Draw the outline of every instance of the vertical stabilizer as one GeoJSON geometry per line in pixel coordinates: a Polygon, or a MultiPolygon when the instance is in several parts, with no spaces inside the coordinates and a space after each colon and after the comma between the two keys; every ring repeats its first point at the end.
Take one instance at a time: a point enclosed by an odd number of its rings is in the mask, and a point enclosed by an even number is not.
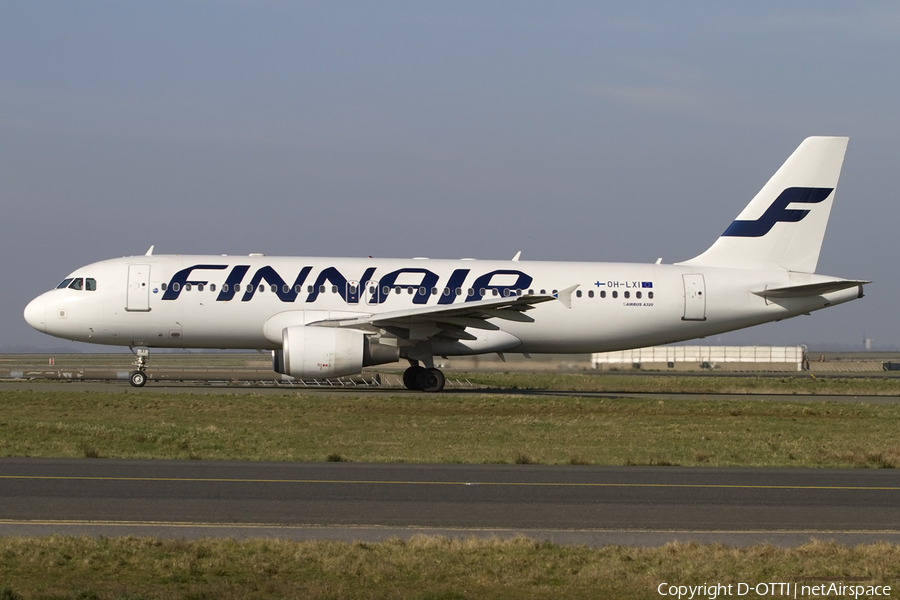
{"type": "Polygon", "coordinates": [[[680,264],[703,266],[756,269],[780,269],[810,273],[815,271],[848,141],[848,137],[808,137],[801,144],[733,222],[708,250],[696,257],[680,264]]]}

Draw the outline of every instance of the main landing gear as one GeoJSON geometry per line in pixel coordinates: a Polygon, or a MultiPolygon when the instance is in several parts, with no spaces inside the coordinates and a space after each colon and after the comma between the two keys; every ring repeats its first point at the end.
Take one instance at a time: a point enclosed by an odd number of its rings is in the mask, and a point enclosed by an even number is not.
{"type": "Polygon", "coordinates": [[[429,392],[438,392],[442,390],[445,384],[445,376],[438,368],[426,368],[418,365],[418,362],[411,361],[412,365],[404,372],[403,379],[404,384],[407,389],[429,392]]]}
{"type": "Polygon", "coordinates": [[[130,347],[135,357],[133,365],[136,369],[130,373],[129,380],[130,384],[134,387],[143,387],[146,383],[148,378],[146,372],[146,364],[149,357],[149,348],[145,347],[130,347]]]}

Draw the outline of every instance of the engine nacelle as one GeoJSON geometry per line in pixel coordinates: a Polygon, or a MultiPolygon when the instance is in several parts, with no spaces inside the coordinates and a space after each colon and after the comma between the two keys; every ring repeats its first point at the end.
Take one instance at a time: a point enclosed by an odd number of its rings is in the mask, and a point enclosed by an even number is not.
{"type": "Polygon", "coordinates": [[[284,328],[282,332],[282,350],[273,351],[273,371],[300,379],[317,378],[330,378],[358,374],[364,366],[394,362],[399,360],[399,348],[371,342],[363,332],[349,329],[298,325],[284,328]]]}

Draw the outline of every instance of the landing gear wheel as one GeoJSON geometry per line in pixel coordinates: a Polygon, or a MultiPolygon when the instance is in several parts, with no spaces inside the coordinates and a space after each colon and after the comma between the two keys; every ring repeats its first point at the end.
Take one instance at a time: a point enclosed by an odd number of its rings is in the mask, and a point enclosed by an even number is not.
{"type": "Polygon", "coordinates": [[[426,369],[420,366],[411,366],[403,373],[403,383],[406,388],[412,390],[420,390],[421,388],[417,384],[421,372],[427,371],[426,369]]]}
{"type": "Polygon", "coordinates": [[[445,376],[439,369],[433,368],[425,369],[416,377],[417,388],[426,392],[438,392],[442,390],[445,384],[445,376]]]}
{"type": "Polygon", "coordinates": [[[142,387],[146,384],[147,378],[146,374],[142,371],[135,371],[130,374],[129,383],[134,387],[142,387]]]}

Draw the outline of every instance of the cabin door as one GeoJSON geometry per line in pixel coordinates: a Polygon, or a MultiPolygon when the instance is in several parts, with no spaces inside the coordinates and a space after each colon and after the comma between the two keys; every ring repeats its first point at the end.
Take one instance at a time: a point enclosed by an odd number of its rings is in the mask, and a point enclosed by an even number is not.
{"type": "Polygon", "coordinates": [[[128,266],[128,282],[126,306],[126,311],[139,312],[146,312],[150,311],[149,302],[150,265],[133,265],[128,266]]]}
{"type": "Polygon", "coordinates": [[[706,295],[704,278],[702,274],[683,274],[684,290],[684,314],[681,320],[692,321],[706,321],[706,295]]]}

